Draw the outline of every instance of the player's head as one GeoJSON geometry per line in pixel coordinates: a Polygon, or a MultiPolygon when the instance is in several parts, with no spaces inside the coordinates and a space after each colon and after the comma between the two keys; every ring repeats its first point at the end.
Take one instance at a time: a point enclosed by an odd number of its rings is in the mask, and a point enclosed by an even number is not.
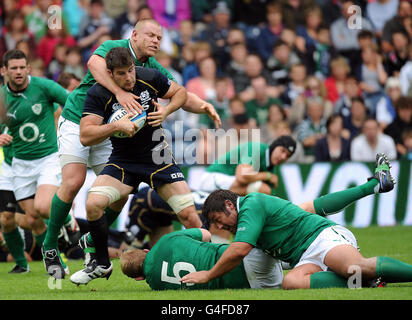
{"type": "Polygon", "coordinates": [[[3,55],[3,72],[8,80],[9,86],[14,90],[19,90],[23,89],[27,85],[28,77],[30,70],[27,58],[23,51],[16,50],[11,50],[7,52],[3,55]]]}
{"type": "Polygon", "coordinates": [[[133,57],[132,56],[127,48],[121,47],[117,47],[110,50],[106,55],[105,59],[107,68],[110,75],[118,86],[127,91],[131,91],[135,85],[136,79],[136,75],[133,57]]]}
{"type": "Polygon", "coordinates": [[[296,141],[290,136],[281,136],[272,142],[269,147],[270,167],[281,164],[287,161],[294,153],[296,149],[296,141]]]}
{"type": "Polygon", "coordinates": [[[134,250],[128,250],[123,253],[120,257],[120,264],[122,272],[127,276],[133,278],[137,280],[141,280],[145,278],[143,271],[143,264],[146,257],[148,250],[143,250],[138,249],[134,250]]]}
{"type": "Polygon", "coordinates": [[[238,195],[232,191],[226,190],[216,190],[211,193],[205,201],[203,206],[202,213],[208,224],[215,224],[217,228],[230,231],[232,234],[236,234],[238,213],[237,210],[237,204],[236,206],[238,195]]]}
{"type": "Polygon", "coordinates": [[[157,52],[159,50],[162,37],[162,27],[156,20],[152,19],[144,19],[138,21],[135,26],[130,39],[133,48],[139,60],[154,56],[157,52]]]}

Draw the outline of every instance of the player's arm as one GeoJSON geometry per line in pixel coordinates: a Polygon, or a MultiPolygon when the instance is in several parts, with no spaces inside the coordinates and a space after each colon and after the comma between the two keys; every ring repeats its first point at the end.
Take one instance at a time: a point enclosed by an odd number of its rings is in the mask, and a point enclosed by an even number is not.
{"type": "Polygon", "coordinates": [[[268,171],[263,172],[259,172],[255,171],[251,164],[239,164],[236,168],[235,176],[239,183],[244,184],[249,184],[258,181],[263,181],[272,184],[276,189],[278,181],[278,180],[276,175],[268,171]]]}
{"type": "Polygon", "coordinates": [[[89,59],[87,65],[91,73],[96,81],[107,89],[115,95],[117,100],[122,106],[126,108],[129,113],[133,113],[132,110],[136,110],[140,114],[143,109],[141,105],[138,102],[139,97],[130,92],[125,91],[116,84],[111,77],[108,77],[107,73],[107,69],[105,59],[99,55],[93,54],[89,59]]]}
{"type": "Polygon", "coordinates": [[[170,114],[174,112],[180,108],[185,102],[187,97],[187,93],[185,88],[173,81],[170,81],[170,86],[166,94],[161,97],[165,99],[170,99],[168,104],[165,106],[163,106],[158,103],[154,101],[153,102],[156,107],[156,111],[149,113],[147,119],[149,125],[155,126],[159,126],[166,118],[170,114]]]}
{"type": "Polygon", "coordinates": [[[207,114],[209,117],[214,123],[216,128],[219,128],[221,124],[221,120],[213,105],[205,101],[196,95],[196,94],[189,92],[187,94],[187,99],[185,103],[182,107],[182,109],[188,112],[199,114],[207,114]]]}
{"type": "Polygon", "coordinates": [[[233,242],[225,251],[220,258],[216,264],[212,269],[203,271],[196,272],[188,274],[180,280],[184,283],[198,283],[196,284],[206,283],[214,279],[222,276],[232,270],[241,263],[244,257],[251,251],[253,247],[251,244],[244,242],[233,242]]]}

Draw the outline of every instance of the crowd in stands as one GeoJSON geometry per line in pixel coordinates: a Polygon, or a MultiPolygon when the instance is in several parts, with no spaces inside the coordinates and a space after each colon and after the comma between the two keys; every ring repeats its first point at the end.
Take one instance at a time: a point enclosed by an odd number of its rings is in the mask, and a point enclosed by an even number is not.
{"type": "MultiPolygon", "coordinates": [[[[309,163],[316,161],[374,161],[377,152],[385,152],[390,159],[412,159],[412,1],[405,0],[144,0],[2,0],[0,10],[0,57],[8,50],[18,48],[26,53],[30,61],[32,75],[46,77],[57,81],[72,73],[80,82],[87,70],[87,61],[95,49],[106,40],[128,38],[136,22],[141,19],[154,18],[163,26],[163,38],[157,60],[172,73],[177,82],[214,105],[222,120],[222,128],[234,132],[241,142],[240,129],[260,128],[260,142],[268,143],[280,135],[292,134],[298,142],[298,150],[290,161],[309,163]],[[55,6],[61,8],[62,18],[61,28],[49,28],[50,19],[55,18],[55,6]]],[[[206,115],[193,115],[180,110],[169,118],[163,127],[170,129],[180,120],[185,132],[199,127],[204,139],[197,138],[205,152],[214,152],[207,130],[215,127],[206,115]]]]}

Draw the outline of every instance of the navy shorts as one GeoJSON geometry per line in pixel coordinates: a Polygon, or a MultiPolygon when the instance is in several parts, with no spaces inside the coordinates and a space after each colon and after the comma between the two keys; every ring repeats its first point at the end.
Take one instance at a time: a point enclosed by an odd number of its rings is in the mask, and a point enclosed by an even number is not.
{"type": "Polygon", "coordinates": [[[160,165],[152,163],[136,163],[113,161],[106,164],[100,175],[108,175],[113,177],[126,185],[131,186],[136,190],[141,182],[147,183],[151,188],[155,189],[161,186],[161,185],[185,180],[185,178],[181,170],[175,163],[163,164],[160,165]]]}
{"type": "Polygon", "coordinates": [[[21,208],[16,200],[13,192],[8,190],[0,190],[0,212],[7,211],[7,212],[11,212],[24,213],[24,212],[21,208]]]}

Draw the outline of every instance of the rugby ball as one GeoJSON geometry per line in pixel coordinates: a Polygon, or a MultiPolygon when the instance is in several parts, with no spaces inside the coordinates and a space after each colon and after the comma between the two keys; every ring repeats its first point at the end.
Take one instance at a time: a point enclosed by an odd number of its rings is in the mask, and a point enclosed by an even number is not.
{"type": "MultiPolygon", "coordinates": [[[[146,111],[142,111],[142,113],[141,114],[137,114],[131,118],[130,117],[130,121],[134,122],[137,126],[138,127],[135,132],[135,134],[142,129],[146,121],[147,116],[146,111]]],[[[128,114],[126,110],[123,108],[119,108],[119,109],[112,113],[107,122],[107,123],[111,123],[119,120],[128,114]]],[[[126,138],[129,137],[125,134],[119,131],[118,131],[113,134],[114,137],[121,138],[126,138]]]]}

